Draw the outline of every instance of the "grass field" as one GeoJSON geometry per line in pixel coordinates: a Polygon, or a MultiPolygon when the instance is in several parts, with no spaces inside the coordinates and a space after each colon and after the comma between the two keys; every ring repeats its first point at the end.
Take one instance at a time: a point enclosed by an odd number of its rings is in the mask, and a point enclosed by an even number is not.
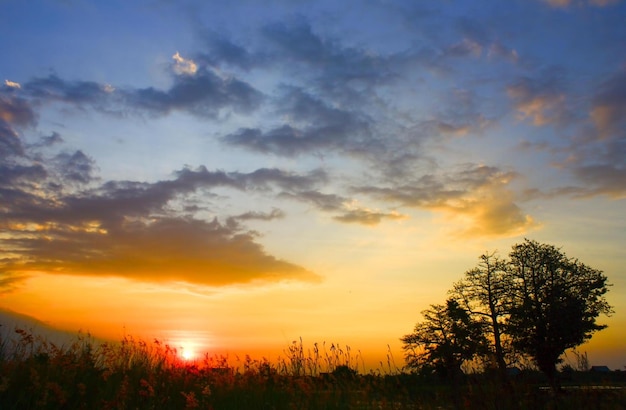
{"type": "Polygon", "coordinates": [[[15,329],[16,338],[0,341],[0,409],[238,409],[552,409],[626,409],[626,372],[613,372],[602,375],[574,372],[563,379],[564,393],[556,395],[541,387],[546,385],[540,375],[534,372],[526,372],[504,384],[495,377],[483,374],[468,375],[453,385],[432,376],[421,376],[390,368],[359,375],[349,348],[342,349],[335,345],[304,349],[302,342],[295,342],[284,350],[284,356],[276,362],[235,357],[207,357],[193,362],[183,360],[173,348],[156,340],[148,342],[128,337],[117,343],[98,343],[88,335],[78,335],[73,343],[60,346],[34,336],[28,331],[15,329]]]}

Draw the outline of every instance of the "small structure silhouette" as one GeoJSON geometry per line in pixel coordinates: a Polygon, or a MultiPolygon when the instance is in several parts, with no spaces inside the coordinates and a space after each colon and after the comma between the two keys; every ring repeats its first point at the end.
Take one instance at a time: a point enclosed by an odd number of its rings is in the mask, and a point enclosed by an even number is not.
{"type": "Polygon", "coordinates": [[[590,372],[599,373],[607,373],[611,371],[608,367],[609,366],[602,365],[598,365],[600,366],[591,366],[590,370],[589,370],[590,372]]]}

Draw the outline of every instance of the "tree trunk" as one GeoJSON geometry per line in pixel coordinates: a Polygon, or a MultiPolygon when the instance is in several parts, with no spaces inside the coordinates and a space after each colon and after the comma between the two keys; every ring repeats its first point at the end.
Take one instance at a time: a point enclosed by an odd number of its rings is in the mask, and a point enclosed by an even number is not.
{"type": "Polygon", "coordinates": [[[499,326],[497,322],[497,318],[493,318],[493,322],[494,340],[496,360],[498,366],[500,377],[506,377],[506,363],[504,359],[504,354],[500,339],[501,337],[499,326]]]}

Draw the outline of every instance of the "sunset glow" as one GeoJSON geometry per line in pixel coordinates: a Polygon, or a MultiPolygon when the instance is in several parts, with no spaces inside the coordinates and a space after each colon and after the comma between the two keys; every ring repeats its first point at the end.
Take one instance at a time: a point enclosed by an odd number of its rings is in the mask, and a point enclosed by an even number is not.
{"type": "Polygon", "coordinates": [[[429,304],[444,302],[453,283],[476,264],[481,253],[496,251],[506,257],[512,245],[528,238],[553,245],[606,274],[611,285],[607,298],[616,313],[597,321],[609,325],[579,349],[588,353],[591,364],[626,367],[626,33],[624,1],[487,0],[476,2],[354,1],[102,1],[0,1],[0,177],[0,310],[19,321],[28,316],[49,331],[87,331],[102,340],[120,340],[126,336],[169,344],[186,362],[216,355],[278,359],[293,341],[350,346],[364,368],[375,369],[392,357],[400,368],[403,364],[400,337],[409,333],[429,304]]]}

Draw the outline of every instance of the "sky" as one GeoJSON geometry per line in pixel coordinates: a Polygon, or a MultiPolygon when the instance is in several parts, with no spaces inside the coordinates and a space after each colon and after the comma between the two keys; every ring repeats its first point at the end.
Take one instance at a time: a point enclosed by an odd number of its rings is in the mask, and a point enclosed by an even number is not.
{"type": "Polygon", "coordinates": [[[52,0],[0,1],[0,308],[17,317],[28,317],[58,331],[88,331],[99,338],[158,338],[199,357],[201,353],[277,357],[295,340],[348,346],[373,368],[391,353],[398,367],[403,363],[400,337],[411,332],[423,309],[444,302],[453,283],[478,264],[480,254],[496,251],[506,258],[512,246],[528,238],[560,247],[567,255],[604,272],[612,285],[606,297],[616,313],[598,320],[608,326],[582,347],[591,363],[624,369],[626,361],[626,2],[615,0],[404,1],[400,0],[286,1],[52,0]]]}

